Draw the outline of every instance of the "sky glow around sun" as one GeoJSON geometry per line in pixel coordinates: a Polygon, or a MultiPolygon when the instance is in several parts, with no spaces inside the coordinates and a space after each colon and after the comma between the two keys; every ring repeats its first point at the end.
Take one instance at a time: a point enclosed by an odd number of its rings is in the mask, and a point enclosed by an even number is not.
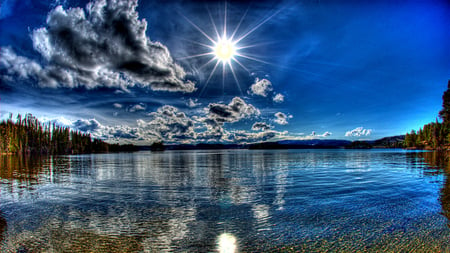
{"type": "Polygon", "coordinates": [[[243,93],[234,65],[236,63],[241,68],[251,74],[249,70],[238,58],[244,58],[244,59],[266,64],[271,64],[253,55],[247,54],[242,50],[258,46],[253,44],[242,46],[245,42],[245,39],[263,25],[283,10],[281,9],[275,11],[270,15],[259,22],[255,25],[250,27],[238,36],[235,36],[240,32],[242,23],[246,17],[248,10],[247,10],[240,19],[239,23],[235,24],[234,29],[230,36],[228,36],[227,27],[228,26],[227,19],[227,4],[225,1],[223,16],[224,16],[223,27],[217,27],[217,21],[214,20],[209,9],[207,9],[211,23],[214,29],[215,36],[209,34],[188,18],[189,17],[183,16],[186,20],[206,38],[208,39],[211,44],[204,44],[199,41],[192,41],[194,43],[209,49],[209,52],[191,55],[181,58],[184,59],[203,57],[213,57],[200,68],[205,68],[208,66],[213,66],[200,94],[201,95],[215,73],[221,63],[222,65],[222,84],[224,87],[226,71],[230,70],[241,94],[243,93]],[[218,33],[221,29],[222,34],[218,33]]]}

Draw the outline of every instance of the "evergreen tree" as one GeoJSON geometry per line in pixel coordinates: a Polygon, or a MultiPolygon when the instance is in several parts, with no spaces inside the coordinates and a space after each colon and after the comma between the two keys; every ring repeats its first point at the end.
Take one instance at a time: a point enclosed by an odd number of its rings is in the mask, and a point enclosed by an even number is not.
{"type": "Polygon", "coordinates": [[[439,113],[440,118],[442,119],[444,123],[446,123],[450,122],[450,79],[448,82],[448,87],[446,91],[444,93],[442,97],[443,100],[442,109],[439,113]]]}

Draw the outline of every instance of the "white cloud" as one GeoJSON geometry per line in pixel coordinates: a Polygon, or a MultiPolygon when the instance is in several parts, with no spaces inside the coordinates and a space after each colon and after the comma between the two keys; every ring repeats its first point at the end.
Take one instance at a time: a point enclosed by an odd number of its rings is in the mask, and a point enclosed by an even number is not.
{"type": "Polygon", "coordinates": [[[190,98],[187,103],[187,106],[191,108],[197,107],[198,106],[202,104],[200,103],[198,103],[198,99],[192,99],[190,98]]]}
{"type": "Polygon", "coordinates": [[[284,102],[284,95],[283,95],[279,93],[277,94],[273,97],[273,101],[276,103],[280,103],[284,102]]]}
{"type": "Polygon", "coordinates": [[[146,36],[147,24],[145,19],[139,20],[137,10],[137,1],[119,0],[97,0],[87,4],[85,10],[78,8],[70,8],[66,10],[59,5],[48,14],[45,27],[34,30],[32,36],[34,49],[39,52],[46,61],[47,65],[43,67],[37,63],[24,57],[18,56],[10,49],[1,48],[0,69],[7,69],[7,75],[1,76],[3,80],[12,81],[14,77],[35,79],[41,87],[57,88],[61,87],[70,88],[83,87],[89,89],[104,87],[127,90],[127,88],[137,86],[154,90],[167,91],[192,92],[196,89],[194,83],[185,80],[186,72],[174,62],[167,48],[159,42],[153,42],[146,36]]]}
{"type": "Polygon", "coordinates": [[[260,96],[267,97],[268,93],[273,90],[272,85],[270,81],[266,79],[262,79],[256,78],[255,81],[255,83],[251,85],[250,89],[248,92],[249,94],[256,95],[260,96]]]}
{"type": "Polygon", "coordinates": [[[131,108],[130,107],[128,111],[131,112],[144,111],[146,108],[144,104],[140,103],[141,104],[137,104],[133,106],[131,108]]]}
{"type": "Polygon", "coordinates": [[[165,106],[158,108],[156,112],[149,113],[149,116],[153,119],[147,122],[140,120],[138,121],[138,125],[141,129],[145,130],[147,134],[157,136],[160,140],[167,141],[174,141],[186,139],[194,139],[196,135],[194,129],[194,121],[190,118],[184,113],[179,111],[177,107],[166,105],[165,106]]]}
{"type": "Polygon", "coordinates": [[[87,133],[91,134],[92,137],[109,141],[117,140],[122,139],[137,139],[139,135],[138,134],[138,129],[131,127],[122,125],[112,126],[107,126],[103,125],[95,119],[78,119],[80,120],[73,121],[70,127],[73,129],[81,131],[87,133]]]}
{"type": "Polygon", "coordinates": [[[313,131],[310,136],[315,137],[327,137],[332,135],[332,133],[327,131],[322,134],[318,134],[314,131],[313,131]]]}
{"type": "Polygon", "coordinates": [[[41,66],[36,62],[25,57],[20,56],[16,55],[14,51],[9,47],[0,47],[0,70],[3,69],[7,72],[4,75],[0,76],[1,78],[7,81],[13,81],[13,78],[16,76],[21,79],[27,79],[37,77],[42,70],[41,66]]]}
{"type": "Polygon", "coordinates": [[[374,130],[370,129],[365,129],[362,127],[358,127],[354,129],[346,132],[345,135],[347,137],[354,137],[369,136],[372,132],[374,130]]]}
{"type": "Polygon", "coordinates": [[[287,115],[281,112],[277,112],[276,114],[275,112],[275,118],[274,122],[280,125],[287,125],[288,123],[288,118],[292,118],[292,115],[287,116],[287,115]]]}
{"type": "Polygon", "coordinates": [[[119,109],[123,108],[123,105],[119,103],[114,103],[113,106],[114,108],[119,109]]]}

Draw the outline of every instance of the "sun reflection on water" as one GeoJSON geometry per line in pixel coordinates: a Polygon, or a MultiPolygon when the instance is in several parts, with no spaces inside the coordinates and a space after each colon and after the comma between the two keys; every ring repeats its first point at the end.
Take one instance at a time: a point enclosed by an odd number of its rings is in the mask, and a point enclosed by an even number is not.
{"type": "Polygon", "coordinates": [[[235,236],[229,233],[222,233],[218,238],[218,251],[221,253],[232,253],[237,252],[237,240],[235,236]]]}

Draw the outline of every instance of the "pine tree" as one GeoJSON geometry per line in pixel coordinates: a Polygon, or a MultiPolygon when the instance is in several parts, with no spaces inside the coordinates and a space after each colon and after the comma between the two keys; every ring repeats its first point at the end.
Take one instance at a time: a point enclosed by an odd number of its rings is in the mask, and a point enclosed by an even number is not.
{"type": "Polygon", "coordinates": [[[443,107],[441,111],[439,112],[439,116],[443,121],[445,123],[450,122],[450,80],[448,80],[448,87],[446,91],[444,93],[442,97],[443,101],[442,106],[443,107]]]}

